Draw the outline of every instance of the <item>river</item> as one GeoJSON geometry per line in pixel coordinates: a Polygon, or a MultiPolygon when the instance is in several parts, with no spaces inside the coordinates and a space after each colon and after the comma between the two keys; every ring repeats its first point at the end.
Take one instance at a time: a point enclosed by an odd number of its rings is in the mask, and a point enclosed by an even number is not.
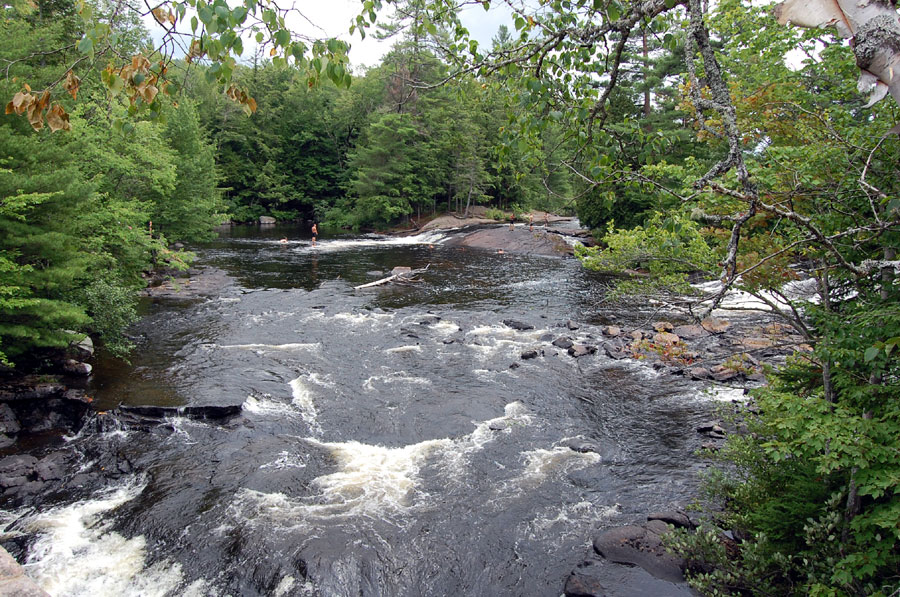
{"type": "Polygon", "coordinates": [[[147,428],[110,427],[65,439],[67,448],[81,453],[85,471],[97,465],[91,454],[113,454],[128,465],[110,482],[48,497],[37,511],[4,513],[27,537],[27,572],[54,596],[202,595],[279,596],[560,595],[568,573],[585,557],[595,530],[642,520],[646,513],[688,503],[698,484],[700,438],[693,427],[709,417],[714,402],[700,387],[630,360],[614,361],[600,353],[576,359],[550,344],[557,337],[599,341],[602,324],[645,324],[653,310],[605,302],[602,280],[569,259],[515,255],[442,246],[443,233],[402,239],[377,237],[323,238],[315,248],[295,230],[236,228],[198,250],[198,264],[222,269],[231,279],[215,296],[145,300],[143,318],[133,331],[141,340],[130,364],[108,359],[98,363],[90,390],[99,411],[120,405],[243,405],[239,416],[219,422],[173,416],[147,428]],[[428,269],[417,283],[353,290],[400,265],[428,269]],[[521,331],[501,323],[512,319],[535,326],[521,331]],[[568,446],[578,442],[594,445],[594,451],[578,452],[568,446]],[[535,359],[520,358],[530,348],[539,351],[535,359]]]}

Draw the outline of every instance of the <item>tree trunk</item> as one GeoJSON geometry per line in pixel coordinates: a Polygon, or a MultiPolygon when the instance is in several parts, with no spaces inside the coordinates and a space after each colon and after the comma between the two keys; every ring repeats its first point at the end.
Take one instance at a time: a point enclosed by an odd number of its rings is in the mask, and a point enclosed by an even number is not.
{"type": "Polygon", "coordinates": [[[900,51],[900,24],[894,4],[889,0],[786,0],[775,7],[775,14],[780,24],[790,23],[798,27],[811,28],[834,26],[841,37],[853,40],[852,47],[860,73],[858,86],[861,91],[872,90],[868,106],[872,105],[890,93],[896,102],[900,104],[900,51]]]}

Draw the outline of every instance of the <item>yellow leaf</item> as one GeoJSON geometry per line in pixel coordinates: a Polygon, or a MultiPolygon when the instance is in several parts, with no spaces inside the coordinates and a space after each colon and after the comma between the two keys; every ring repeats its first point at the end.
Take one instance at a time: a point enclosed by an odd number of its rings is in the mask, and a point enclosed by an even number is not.
{"type": "Polygon", "coordinates": [[[270,56],[275,56],[277,53],[277,49],[274,47],[270,49],[270,56]]]}
{"type": "Polygon", "coordinates": [[[5,113],[6,115],[12,114],[15,112],[15,108],[13,102],[11,101],[6,104],[5,113]]]}

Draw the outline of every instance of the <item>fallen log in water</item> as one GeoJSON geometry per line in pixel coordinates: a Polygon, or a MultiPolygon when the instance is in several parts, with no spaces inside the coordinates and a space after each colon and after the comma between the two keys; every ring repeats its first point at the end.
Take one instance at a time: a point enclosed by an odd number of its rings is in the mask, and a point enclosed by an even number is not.
{"type": "Polygon", "coordinates": [[[412,276],[425,271],[430,267],[430,263],[424,268],[416,269],[414,270],[408,267],[401,266],[395,267],[392,271],[392,275],[382,279],[372,282],[354,287],[355,290],[382,285],[394,281],[414,281],[412,276]]]}

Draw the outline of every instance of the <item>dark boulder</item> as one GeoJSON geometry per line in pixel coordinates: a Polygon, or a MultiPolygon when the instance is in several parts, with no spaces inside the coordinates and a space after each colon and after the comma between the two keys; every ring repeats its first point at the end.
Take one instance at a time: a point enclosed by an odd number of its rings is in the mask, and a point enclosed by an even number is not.
{"type": "Polygon", "coordinates": [[[15,414],[8,404],[0,404],[0,433],[7,435],[13,435],[17,433],[21,430],[21,426],[15,414]]]}
{"type": "Polygon", "coordinates": [[[520,358],[523,360],[528,360],[538,358],[539,354],[537,350],[531,349],[521,353],[520,358]]]}
{"type": "Polygon", "coordinates": [[[565,325],[568,329],[573,331],[578,330],[580,326],[572,320],[568,320],[565,325]]]}
{"type": "Polygon", "coordinates": [[[572,347],[574,343],[570,338],[563,336],[553,341],[552,344],[554,346],[566,350],[572,347]]]}
{"type": "Polygon", "coordinates": [[[533,330],[534,326],[530,324],[516,320],[510,319],[506,319],[501,322],[505,325],[513,329],[520,331],[533,330]]]}
{"type": "Polygon", "coordinates": [[[657,578],[671,582],[684,582],[683,574],[684,562],[666,551],[662,543],[661,535],[657,530],[643,526],[629,526],[607,530],[595,537],[593,543],[595,551],[600,555],[613,562],[638,566],[657,578]]]}
{"type": "Polygon", "coordinates": [[[168,417],[183,417],[191,419],[225,419],[240,415],[242,411],[242,404],[218,406],[217,405],[197,406],[170,407],[160,406],[137,406],[121,405],[118,409],[120,413],[156,419],[162,419],[168,417]]]}
{"type": "Polygon", "coordinates": [[[667,511],[650,513],[647,517],[648,522],[656,520],[672,525],[677,528],[693,529],[696,525],[691,521],[687,514],[681,511],[673,510],[675,511],[667,511]]]}
{"type": "Polygon", "coordinates": [[[689,586],[683,583],[675,583],[656,578],[640,568],[615,564],[592,556],[577,566],[566,580],[564,591],[565,597],[686,597],[697,595],[689,586]]]}
{"type": "Polygon", "coordinates": [[[604,342],[602,346],[607,356],[616,360],[624,359],[629,356],[625,350],[625,346],[619,341],[615,341],[611,342],[604,342]]]}

